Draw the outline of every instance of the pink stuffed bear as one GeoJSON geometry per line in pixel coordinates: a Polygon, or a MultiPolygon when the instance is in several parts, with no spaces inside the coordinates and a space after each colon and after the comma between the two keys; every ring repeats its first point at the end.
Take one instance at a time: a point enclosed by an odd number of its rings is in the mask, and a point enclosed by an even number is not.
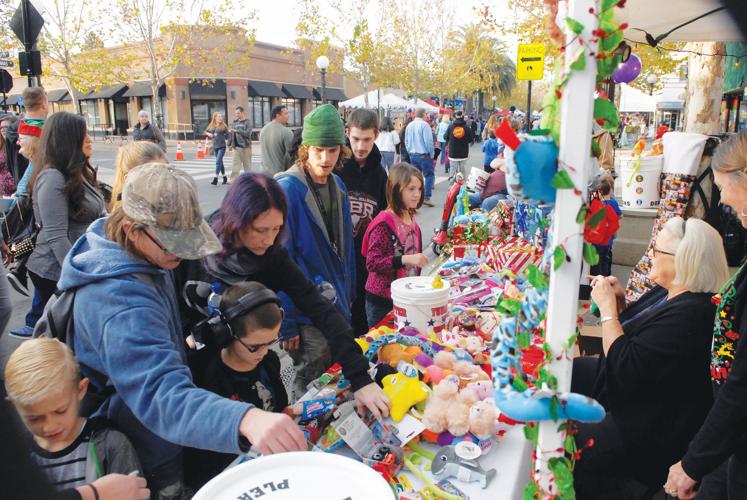
{"type": "Polygon", "coordinates": [[[469,431],[479,439],[487,439],[491,437],[495,430],[498,413],[496,408],[492,400],[476,401],[470,408],[468,420],[469,422],[469,431]]]}
{"type": "Polygon", "coordinates": [[[479,380],[474,382],[469,383],[464,390],[470,391],[474,395],[475,400],[480,401],[487,399],[492,397],[493,393],[493,387],[492,383],[488,380],[479,380]]]}

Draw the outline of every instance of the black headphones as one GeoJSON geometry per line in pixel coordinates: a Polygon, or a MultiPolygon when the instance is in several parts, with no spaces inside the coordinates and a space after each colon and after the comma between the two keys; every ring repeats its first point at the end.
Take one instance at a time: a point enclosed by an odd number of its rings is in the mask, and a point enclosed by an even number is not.
{"type": "Polygon", "coordinates": [[[233,320],[263,305],[271,303],[275,304],[281,309],[281,315],[284,315],[281,301],[273,291],[266,288],[249,292],[239,298],[236,304],[224,311],[221,307],[222,295],[212,293],[207,302],[214,306],[215,315],[202,321],[195,325],[193,332],[196,341],[205,344],[208,336],[212,337],[219,348],[228,347],[237,337],[233,331],[230,324],[233,320]]]}

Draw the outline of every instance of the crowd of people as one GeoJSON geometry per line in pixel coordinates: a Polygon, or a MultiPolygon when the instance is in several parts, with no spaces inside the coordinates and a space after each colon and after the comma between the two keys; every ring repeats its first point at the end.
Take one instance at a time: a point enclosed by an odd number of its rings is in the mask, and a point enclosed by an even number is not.
{"type": "MultiPolygon", "coordinates": [[[[293,419],[290,407],[332,363],[339,363],[359,409],[380,418],[389,415],[390,400],[368,374],[369,364],[354,340],[380,321],[392,309],[391,284],[398,277],[418,275],[427,263],[416,213],[432,203],[434,171],[439,162],[462,175],[470,144],[480,135],[459,112],[431,121],[420,108],[400,133],[370,110],[355,110],[344,123],[333,105],[320,105],[305,117],[303,129],[296,136],[285,127],[287,108],[278,107],[260,135],[265,173],[249,171],[249,162],[236,166],[219,210],[203,215],[194,179],[168,163],[161,141],[146,119],[139,127],[152,135],[119,148],[112,191],[103,190],[90,163],[92,152],[84,118],[64,111],[49,115],[44,91],[35,87],[24,91],[25,117],[0,119],[6,168],[0,171],[0,187],[15,195],[10,213],[31,214],[34,243],[22,252],[6,215],[3,254],[13,288],[24,290],[28,274],[36,294],[24,327],[15,335],[29,338],[48,301],[69,297],[70,333],[65,340],[43,337],[26,340],[10,356],[2,378],[9,403],[0,403],[4,481],[12,498],[185,498],[249,449],[265,454],[308,449],[305,437],[293,419]],[[281,368],[278,347],[293,360],[292,384],[281,368]],[[27,432],[18,433],[17,413],[27,432]]],[[[602,269],[592,280],[592,296],[601,313],[603,352],[598,358],[576,358],[572,390],[598,398],[608,412],[602,423],[580,425],[575,439],[585,451],[574,472],[580,498],[604,498],[616,480],[633,477],[682,498],[691,498],[699,481],[698,498],[744,498],[747,442],[741,424],[745,418],[745,292],[744,266],[730,279],[719,234],[702,220],[668,220],[652,248],[650,277],[658,286],[635,303],[625,304],[621,283],[602,269]]],[[[747,200],[747,134],[743,133],[718,148],[713,166],[722,201],[742,213],[747,200]]],[[[507,195],[502,144],[490,128],[483,138],[484,168],[489,174],[487,193],[469,201],[488,210],[507,195]]],[[[239,107],[232,125],[216,114],[208,128],[217,157],[232,147],[251,151],[251,129],[239,107]]],[[[10,316],[9,282],[0,274],[0,328],[4,329],[10,316]]],[[[593,193],[615,212],[610,181],[602,178],[593,193]]],[[[216,165],[214,184],[228,176],[216,165]]],[[[509,117],[509,124],[518,131],[522,123],[509,117]]]]}

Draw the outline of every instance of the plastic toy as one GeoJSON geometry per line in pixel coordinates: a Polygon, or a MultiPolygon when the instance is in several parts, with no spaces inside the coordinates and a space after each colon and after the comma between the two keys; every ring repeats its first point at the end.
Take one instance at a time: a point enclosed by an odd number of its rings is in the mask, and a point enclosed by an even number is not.
{"type": "Polygon", "coordinates": [[[415,367],[407,363],[400,362],[398,369],[398,373],[384,377],[383,382],[383,387],[384,393],[391,399],[391,416],[395,422],[401,421],[405,414],[411,407],[427,398],[427,393],[419,379],[415,367]]]}
{"type": "Polygon", "coordinates": [[[496,474],[496,469],[491,469],[486,471],[474,460],[458,458],[454,446],[447,446],[439,449],[436,453],[431,464],[431,471],[435,476],[439,476],[443,478],[454,477],[463,482],[479,482],[483,490],[487,488],[488,484],[496,474]]]}
{"type": "Polygon", "coordinates": [[[380,362],[388,363],[391,367],[396,367],[400,361],[404,361],[408,363],[412,363],[417,353],[411,350],[409,351],[403,346],[399,344],[389,344],[384,346],[379,350],[378,357],[380,362]]]}

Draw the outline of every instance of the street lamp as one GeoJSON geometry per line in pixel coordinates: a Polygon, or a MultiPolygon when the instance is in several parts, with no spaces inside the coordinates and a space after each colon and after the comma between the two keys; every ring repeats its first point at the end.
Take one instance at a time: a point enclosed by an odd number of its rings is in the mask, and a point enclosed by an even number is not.
{"type": "Polygon", "coordinates": [[[322,104],[326,103],[326,71],[329,66],[330,62],[327,56],[321,54],[316,60],[316,65],[320,70],[321,74],[322,92],[322,104]]]}
{"type": "Polygon", "coordinates": [[[652,95],[654,86],[656,83],[658,79],[656,75],[654,74],[650,74],[647,78],[646,80],[649,86],[649,95],[652,95]]]}

